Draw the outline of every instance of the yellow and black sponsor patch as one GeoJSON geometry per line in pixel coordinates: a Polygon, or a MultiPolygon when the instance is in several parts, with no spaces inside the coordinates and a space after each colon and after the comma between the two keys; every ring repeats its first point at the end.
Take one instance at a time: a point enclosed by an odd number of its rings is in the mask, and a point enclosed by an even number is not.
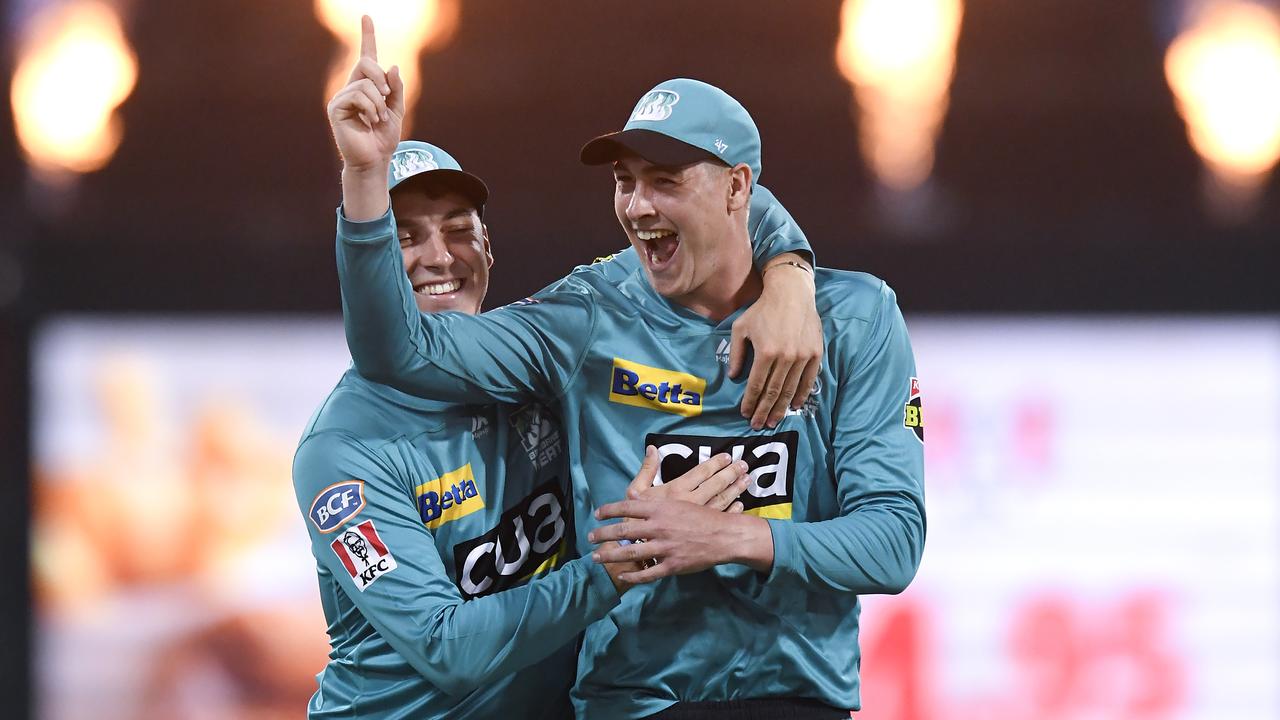
{"type": "Polygon", "coordinates": [[[910,384],[909,397],[905,405],[903,425],[908,429],[912,430],[920,442],[924,443],[924,427],[922,413],[922,402],[919,382],[916,377],[910,377],[910,384]]]}
{"type": "Polygon", "coordinates": [[[484,508],[485,504],[476,484],[471,464],[467,463],[462,467],[419,485],[415,489],[416,502],[423,522],[429,529],[435,529],[446,523],[468,515],[484,508]]]}
{"type": "Polygon", "coordinates": [[[750,482],[746,491],[738,498],[744,504],[744,513],[766,518],[792,519],[794,482],[799,436],[797,431],[787,431],[772,435],[762,436],[734,437],[663,434],[648,434],[644,444],[656,446],[660,460],[657,481],[664,482],[674,480],[717,453],[728,453],[735,461],[742,460],[747,463],[750,482]]]}
{"type": "Polygon", "coordinates": [[[706,379],[682,372],[654,367],[615,357],[613,362],[609,398],[612,402],[690,417],[702,414],[706,379]]]}
{"type": "Polygon", "coordinates": [[[509,589],[534,576],[563,564],[567,545],[574,535],[572,506],[566,497],[560,479],[554,478],[539,486],[500,516],[496,526],[482,535],[454,544],[454,580],[465,600],[509,589]]]}

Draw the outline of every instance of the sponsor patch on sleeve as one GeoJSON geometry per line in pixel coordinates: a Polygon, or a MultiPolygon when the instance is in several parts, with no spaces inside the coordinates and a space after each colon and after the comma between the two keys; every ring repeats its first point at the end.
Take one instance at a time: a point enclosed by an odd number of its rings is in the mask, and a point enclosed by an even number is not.
{"type": "Polygon", "coordinates": [[[920,442],[924,443],[924,428],[922,416],[922,408],[921,393],[918,378],[910,377],[910,384],[909,397],[904,409],[904,417],[903,424],[905,428],[912,430],[920,442]]]}
{"type": "Polygon", "coordinates": [[[347,572],[353,580],[358,590],[362,592],[380,577],[396,569],[397,565],[394,558],[376,530],[371,519],[357,525],[350,527],[331,543],[331,547],[347,572]]]}
{"type": "Polygon", "coordinates": [[[313,501],[308,515],[313,523],[321,533],[330,533],[339,528],[344,522],[358,514],[365,505],[363,490],[364,485],[363,481],[353,479],[336,483],[322,490],[313,501]]]}

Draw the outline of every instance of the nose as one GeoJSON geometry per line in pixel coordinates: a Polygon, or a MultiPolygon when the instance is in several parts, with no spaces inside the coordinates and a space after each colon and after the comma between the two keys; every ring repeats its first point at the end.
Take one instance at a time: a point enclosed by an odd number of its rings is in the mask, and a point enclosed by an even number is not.
{"type": "Polygon", "coordinates": [[[628,220],[635,222],[643,218],[656,214],[647,184],[642,182],[636,182],[627,205],[626,212],[628,220]]]}
{"type": "Polygon", "coordinates": [[[411,253],[413,265],[421,266],[430,270],[441,272],[447,271],[452,264],[454,259],[444,238],[442,233],[433,231],[422,241],[414,245],[411,253]]]}

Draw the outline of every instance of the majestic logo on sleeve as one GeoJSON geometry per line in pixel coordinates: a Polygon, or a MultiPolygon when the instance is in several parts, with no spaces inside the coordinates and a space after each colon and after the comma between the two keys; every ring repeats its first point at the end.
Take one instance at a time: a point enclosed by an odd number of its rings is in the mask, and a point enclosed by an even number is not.
{"type": "Polygon", "coordinates": [[[321,533],[330,533],[337,529],[347,520],[358,514],[366,506],[363,491],[364,483],[359,480],[348,480],[331,485],[321,491],[313,501],[308,516],[321,533]]]}
{"type": "Polygon", "coordinates": [[[673,91],[659,89],[647,93],[638,103],[633,111],[629,121],[661,121],[671,117],[673,106],[679,102],[679,94],[673,91]]]}
{"type": "Polygon", "coordinates": [[[416,502],[423,522],[429,529],[435,529],[446,523],[473,513],[485,507],[484,501],[478,490],[471,465],[468,463],[462,467],[419,485],[415,489],[416,502]]]}
{"type": "Polygon", "coordinates": [[[793,430],[767,436],[729,437],[658,434],[649,434],[645,439],[645,445],[653,445],[657,448],[660,460],[656,483],[674,480],[700,463],[719,453],[729,453],[734,460],[743,460],[748,464],[750,481],[747,491],[738,499],[743,503],[745,513],[767,518],[791,519],[792,514],[798,433],[793,430]]]}
{"type": "Polygon", "coordinates": [[[920,442],[924,443],[924,428],[922,416],[922,406],[921,393],[917,377],[910,377],[910,383],[909,398],[905,405],[903,425],[908,429],[912,430],[920,442]]]}
{"type": "Polygon", "coordinates": [[[540,572],[557,566],[565,549],[566,539],[573,534],[572,509],[561,488],[559,479],[552,479],[535,489],[530,495],[502,514],[496,526],[481,536],[454,545],[455,572],[456,582],[464,598],[469,599],[505,590],[540,572]]]}
{"type": "Polygon", "coordinates": [[[609,400],[616,403],[681,415],[686,417],[700,415],[706,386],[705,379],[681,372],[648,366],[614,357],[609,400]]]}
{"type": "Polygon", "coordinates": [[[362,592],[380,577],[392,571],[397,567],[397,563],[378,534],[371,519],[351,527],[331,543],[332,549],[354,582],[358,590],[362,592]]]}
{"type": "Polygon", "coordinates": [[[562,451],[562,438],[558,423],[547,409],[539,403],[529,403],[512,414],[509,420],[523,448],[536,469],[542,469],[559,457],[562,451]]]}

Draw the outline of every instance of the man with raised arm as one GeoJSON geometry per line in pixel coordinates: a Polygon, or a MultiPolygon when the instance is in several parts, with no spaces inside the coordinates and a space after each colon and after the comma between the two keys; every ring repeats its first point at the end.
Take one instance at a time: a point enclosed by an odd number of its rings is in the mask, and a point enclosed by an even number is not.
{"type": "MultiPolygon", "coordinates": [[[[576,632],[614,606],[627,587],[617,576],[634,562],[596,566],[589,560],[574,560],[574,505],[560,425],[553,410],[535,401],[519,406],[460,406],[411,397],[348,372],[312,418],[295,458],[295,491],[312,537],[333,651],[308,710],[311,717],[566,717],[576,632]],[[538,662],[538,672],[512,672],[538,662]]],[[[489,190],[442,149],[419,141],[398,144],[383,183],[390,193],[404,268],[420,311],[477,313],[487,290],[491,255],[487,230],[481,221],[489,190]]],[[[720,453],[671,484],[643,491],[644,497],[667,497],[722,510],[745,488],[745,464],[720,453]]],[[[373,76],[372,27],[366,27],[367,46],[349,81],[329,105],[333,124],[360,112],[373,76]]],[[[766,236],[785,233],[792,221],[780,208],[752,222],[766,236]]],[[[651,485],[658,465],[652,450],[633,481],[634,494],[651,485]]],[[[631,252],[591,270],[602,277],[614,275],[636,262],[631,252]]]]}

